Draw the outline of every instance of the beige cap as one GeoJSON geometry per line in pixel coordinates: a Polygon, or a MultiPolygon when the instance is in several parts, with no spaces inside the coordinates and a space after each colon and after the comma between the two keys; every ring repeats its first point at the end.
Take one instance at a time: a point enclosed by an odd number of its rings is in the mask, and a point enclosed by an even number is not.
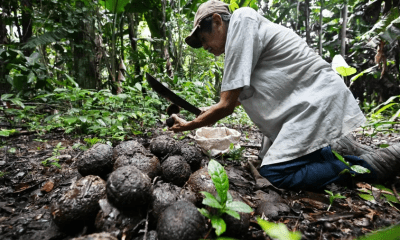
{"type": "Polygon", "coordinates": [[[229,8],[228,7],[229,5],[221,1],[217,0],[210,0],[200,5],[195,15],[194,22],[194,27],[192,31],[188,37],[187,36],[185,40],[188,45],[194,48],[198,48],[202,47],[202,43],[201,42],[197,37],[195,33],[200,27],[200,22],[205,18],[215,13],[224,14],[230,14],[229,8]]]}

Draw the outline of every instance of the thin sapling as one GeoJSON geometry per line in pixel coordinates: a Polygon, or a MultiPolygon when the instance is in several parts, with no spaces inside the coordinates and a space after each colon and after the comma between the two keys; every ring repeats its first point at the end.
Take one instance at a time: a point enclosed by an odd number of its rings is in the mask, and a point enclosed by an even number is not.
{"type": "Polygon", "coordinates": [[[204,191],[200,192],[205,196],[202,203],[206,205],[216,209],[218,213],[214,214],[210,213],[209,211],[203,208],[199,209],[200,213],[211,220],[212,226],[215,230],[216,235],[219,236],[226,231],[226,224],[222,217],[225,213],[237,219],[240,219],[238,212],[249,213],[253,212],[253,209],[246,204],[242,202],[237,201],[233,201],[232,195],[228,192],[229,188],[229,182],[228,177],[222,165],[214,160],[210,160],[208,167],[208,171],[215,186],[217,192],[217,196],[215,196],[210,193],[204,191]]]}

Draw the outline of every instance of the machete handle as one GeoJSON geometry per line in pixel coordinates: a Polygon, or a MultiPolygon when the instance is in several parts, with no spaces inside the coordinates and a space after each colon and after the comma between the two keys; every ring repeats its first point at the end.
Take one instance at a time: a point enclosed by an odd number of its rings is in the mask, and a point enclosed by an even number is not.
{"type": "Polygon", "coordinates": [[[174,124],[174,119],[171,117],[167,119],[166,122],[166,123],[168,127],[172,127],[174,124]]]}

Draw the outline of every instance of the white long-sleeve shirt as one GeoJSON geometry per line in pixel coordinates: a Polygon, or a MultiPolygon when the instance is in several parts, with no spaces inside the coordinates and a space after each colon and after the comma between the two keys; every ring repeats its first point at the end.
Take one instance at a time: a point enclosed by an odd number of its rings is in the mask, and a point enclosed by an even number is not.
{"type": "Polygon", "coordinates": [[[262,165],[274,164],[292,160],[327,146],[333,141],[348,133],[365,122],[365,118],[353,96],[339,76],[332,70],[331,66],[318,55],[296,34],[291,30],[271,22],[250,8],[240,8],[233,13],[229,24],[225,49],[225,67],[221,91],[243,88],[239,100],[252,121],[256,124],[264,135],[271,139],[273,143],[264,157],[262,165]]]}

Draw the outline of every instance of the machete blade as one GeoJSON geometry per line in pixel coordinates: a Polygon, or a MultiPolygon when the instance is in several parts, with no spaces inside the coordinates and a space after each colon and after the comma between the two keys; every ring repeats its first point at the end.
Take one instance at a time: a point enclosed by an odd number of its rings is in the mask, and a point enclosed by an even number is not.
{"type": "Polygon", "coordinates": [[[171,102],[188,111],[196,115],[196,116],[200,114],[201,110],[191,104],[177,95],[152,76],[150,74],[146,73],[146,78],[149,84],[155,92],[156,92],[161,96],[165,98],[171,102]]]}

